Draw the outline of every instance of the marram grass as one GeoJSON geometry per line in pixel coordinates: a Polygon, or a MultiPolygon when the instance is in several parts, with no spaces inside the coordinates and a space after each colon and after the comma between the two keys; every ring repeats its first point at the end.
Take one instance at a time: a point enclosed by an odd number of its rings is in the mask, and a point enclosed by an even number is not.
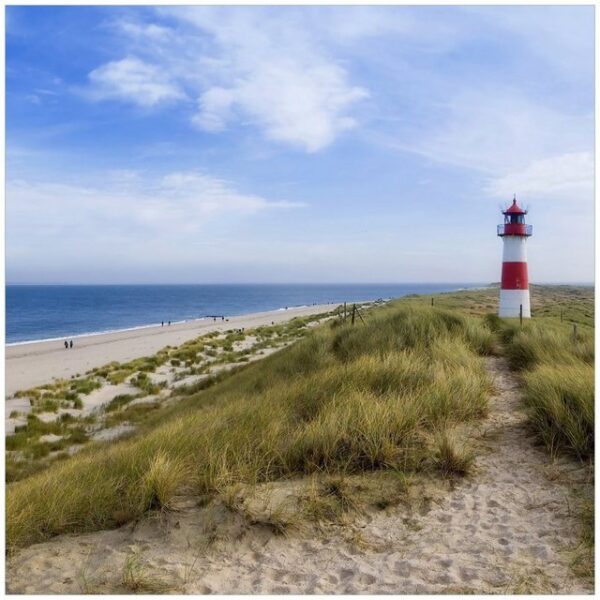
{"type": "Polygon", "coordinates": [[[404,307],[397,304],[368,313],[365,324],[325,324],[314,329],[303,340],[259,362],[247,366],[207,388],[182,398],[160,421],[142,428],[137,436],[109,445],[93,444],[72,457],[7,487],[7,545],[9,549],[38,542],[60,533],[89,531],[117,526],[152,509],[168,508],[173,496],[183,489],[200,494],[218,494],[238,483],[249,484],[326,472],[340,475],[385,469],[403,472],[435,468],[444,474],[467,472],[471,460],[445,431],[455,424],[485,415],[490,385],[480,355],[491,352],[492,334],[482,321],[435,308],[404,307]]]}
{"type": "Polygon", "coordinates": [[[556,322],[546,319],[528,322],[522,330],[515,324],[507,324],[499,331],[505,341],[507,355],[512,367],[520,371],[524,386],[524,397],[531,427],[538,437],[552,453],[565,452],[584,460],[593,458],[594,450],[594,337],[592,328],[581,326],[575,331],[571,324],[556,322]]]}

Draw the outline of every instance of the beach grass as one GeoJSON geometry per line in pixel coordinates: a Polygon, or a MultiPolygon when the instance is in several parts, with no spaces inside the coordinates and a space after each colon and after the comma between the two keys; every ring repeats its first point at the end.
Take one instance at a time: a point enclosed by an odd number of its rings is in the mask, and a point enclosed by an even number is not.
{"type": "Polygon", "coordinates": [[[552,453],[568,452],[583,460],[592,459],[594,452],[594,337],[592,328],[580,327],[576,333],[570,325],[547,319],[526,323],[521,330],[513,324],[507,326],[511,330],[504,330],[506,350],[511,366],[520,372],[524,390],[524,400],[528,411],[530,424],[534,432],[552,453]]]}
{"type": "MultiPolygon", "coordinates": [[[[234,372],[217,378],[209,385],[192,390],[156,418],[150,417],[139,435],[105,446],[93,443],[74,456],[7,487],[7,548],[21,547],[66,532],[79,532],[115,527],[150,510],[167,510],[174,495],[183,489],[201,495],[218,496],[237,484],[252,485],[263,482],[318,475],[343,476],[382,471],[397,473],[426,472],[451,477],[468,473],[471,453],[456,437],[454,425],[485,416],[490,385],[481,356],[493,351],[493,335],[482,320],[439,308],[408,306],[399,302],[368,312],[364,322],[353,327],[339,318],[305,332],[307,323],[298,320],[291,331],[283,329],[275,335],[295,339],[301,330],[304,338],[259,362],[245,364],[234,372]]],[[[135,405],[110,413],[109,417],[145,406],[135,405]]],[[[168,351],[154,363],[169,360],[168,351]]],[[[143,360],[150,369],[153,361],[143,360]]]]}

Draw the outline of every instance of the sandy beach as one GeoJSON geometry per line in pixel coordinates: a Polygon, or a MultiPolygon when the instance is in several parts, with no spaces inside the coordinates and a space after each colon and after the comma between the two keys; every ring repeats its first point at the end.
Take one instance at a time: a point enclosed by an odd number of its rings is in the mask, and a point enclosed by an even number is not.
{"type": "Polygon", "coordinates": [[[284,322],[294,317],[315,314],[332,310],[336,304],[325,304],[279,310],[229,317],[229,321],[198,320],[176,324],[85,336],[74,338],[74,349],[65,350],[62,340],[28,343],[6,346],[6,382],[5,393],[8,398],[19,390],[23,390],[50,382],[56,379],[67,378],[114,361],[122,362],[153,354],[168,345],[176,346],[205,333],[237,328],[248,328],[275,323],[284,322]]]}

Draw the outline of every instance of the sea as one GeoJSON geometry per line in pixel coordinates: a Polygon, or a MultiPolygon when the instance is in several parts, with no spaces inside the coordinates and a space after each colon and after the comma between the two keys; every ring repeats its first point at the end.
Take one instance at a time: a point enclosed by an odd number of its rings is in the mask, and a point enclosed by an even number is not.
{"type": "Polygon", "coordinates": [[[483,284],[402,283],[398,284],[236,284],[154,285],[6,285],[6,344],[14,344],[117,331],[158,325],[162,321],[175,323],[205,318],[210,315],[231,316],[317,304],[388,299],[414,294],[427,294],[481,286],[483,284]]]}

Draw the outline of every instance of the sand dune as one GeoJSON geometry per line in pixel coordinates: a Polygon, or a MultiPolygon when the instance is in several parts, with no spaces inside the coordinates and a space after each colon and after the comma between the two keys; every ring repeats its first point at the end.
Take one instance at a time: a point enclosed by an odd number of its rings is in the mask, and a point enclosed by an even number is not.
{"type": "MultiPolygon", "coordinates": [[[[8,591],[14,593],[129,593],[139,591],[194,593],[332,593],[361,594],[478,593],[593,593],[593,584],[574,575],[569,567],[570,551],[577,542],[577,519],[571,505],[574,490],[591,489],[586,468],[567,460],[551,465],[547,453],[533,445],[520,404],[517,382],[502,358],[488,358],[488,369],[495,379],[497,394],[491,399],[490,414],[473,433],[481,447],[475,474],[452,485],[439,481],[436,488],[420,495],[430,500],[416,507],[402,505],[355,517],[353,522],[324,531],[313,530],[283,536],[241,519],[239,515],[218,504],[200,507],[197,497],[181,497],[170,512],[154,514],[119,529],[74,536],[64,536],[22,550],[10,559],[7,570],[8,591]]],[[[297,497],[296,481],[271,484],[289,491],[291,497],[297,497]]]]}

